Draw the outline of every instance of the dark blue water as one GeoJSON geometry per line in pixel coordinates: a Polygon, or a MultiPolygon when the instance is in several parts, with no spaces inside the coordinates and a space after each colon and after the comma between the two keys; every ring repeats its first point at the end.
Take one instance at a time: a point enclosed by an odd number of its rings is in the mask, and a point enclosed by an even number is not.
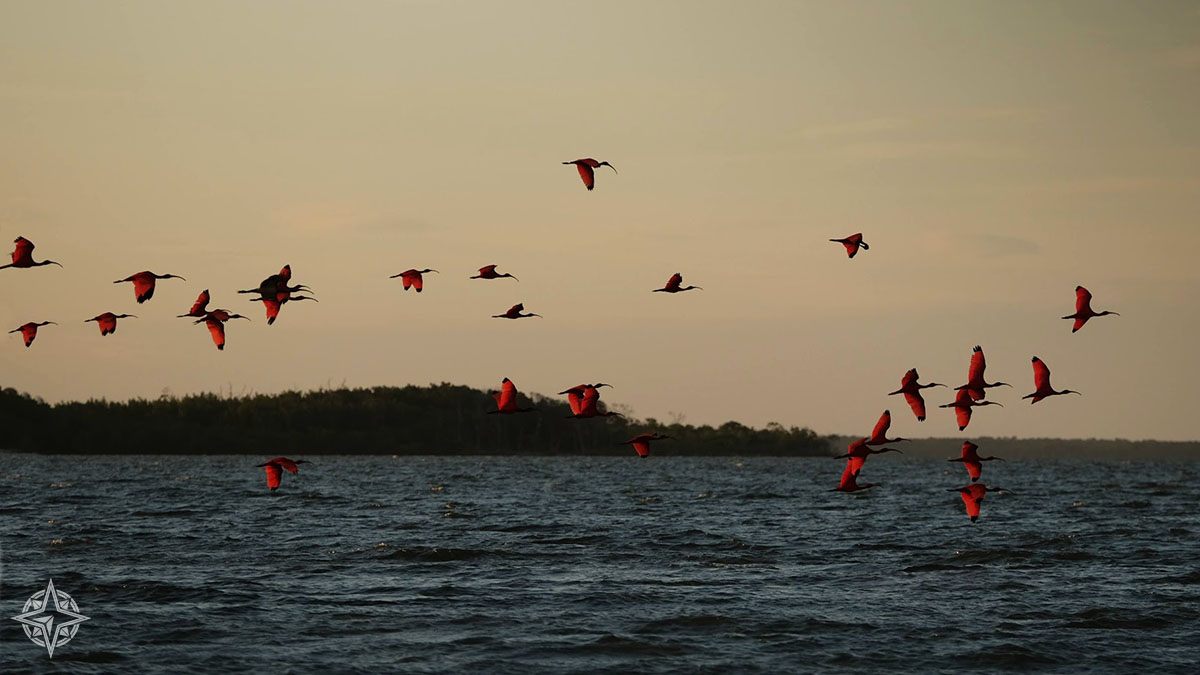
{"type": "Polygon", "coordinates": [[[957,493],[943,491],[966,482],[959,464],[891,457],[870,459],[862,477],[885,485],[856,495],[827,492],[838,480],[843,462],[830,459],[320,457],[270,495],[252,457],[56,457],[0,454],[0,672],[358,672],[645,673],[816,672],[981,672],[1194,673],[1200,657],[1200,492],[1197,463],[1011,462],[984,466],[984,482],[1014,490],[1015,496],[989,494],[979,523],[969,523],[957,493]],[[50,576],[91,618],[51,661],[10,619],[50,576]]]}

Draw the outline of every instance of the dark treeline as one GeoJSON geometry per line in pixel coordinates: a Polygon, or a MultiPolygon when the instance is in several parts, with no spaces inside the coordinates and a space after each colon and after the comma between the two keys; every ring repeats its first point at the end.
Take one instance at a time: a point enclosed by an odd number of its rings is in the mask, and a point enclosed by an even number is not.
{"type": "Polygon", "coordinates": [[[655,455],[763,455],[792,456],[829,455],[832,448],[827,439],[808,429],[771,424],[759,430],[732,421],[716,427],[619,418],[572,419],[565,400],[534,395],[520,405],[537,407],[537,412],[509,415],[485,414],[497,407],[489,393],[463,386],[442,384],[433,386],[380,387],[228,397],[209,394],[120,402],[93,400],[52,405],[11,389],[0,390],[0,429],[4,429],[3,449],[32,452],[69,453],[252,453],[268,455],[337,454],[630,454],[632,449],[619,443],[638,433],[655,430],[675,438],[652,446],[655,455]]]}

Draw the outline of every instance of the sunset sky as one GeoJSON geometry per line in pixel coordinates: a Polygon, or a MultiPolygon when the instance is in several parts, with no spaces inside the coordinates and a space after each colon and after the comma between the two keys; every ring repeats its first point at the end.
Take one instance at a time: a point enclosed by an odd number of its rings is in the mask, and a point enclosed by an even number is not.
{"type": "Polygon", "coordinates": [[[0,383],[52,401],[325,387],[452,383],[489,388],[510,376],[522,391],[551,394],[581,382],[609,381],[604,400],[659,419],[809,426],[822,433],[866,434],[884,407],[894,412],[893,435],[1198,439],[1195,410],[1200,364],[1200,7],[1194,2],[547,2],[1,2],[0,7],[0,241],[7,252],[19,234],[64,266],[0,270],[0,321],[5,332],[27,321],[54,320],[26,350],[15,333],[0,346],[0,383]],[[932,390],[930,420],[918,425],[894,390],[910,366],[926,380],[962,385],[973,345],[986,349],[989,379],[1014,383],[988,396],[1006,405],[979,410],[965,434],[957,432],[947,389],[932,390]],[[251,288],[287,262],[321,302],[288,304],[273,327],[237,288],[251,288]],[[205,328],[177,318],[206,287],[214,303],[254,318],[229,325],[226,351],[216,351],[205,328]],[[1055,386],[1084,392],[1029,405],[1034,354],[1050,365],[1055,386]],[[188,278],[162,281],[153,300],[136,306],[130,285],[111,282],[146,269],[188,278]],[[1077,283],[1093,291],[1095,309],[1121,312],[1070,332],[1077,283]],[[590,194],[567,161],[583,157],[610,161],[590,194]],[[437,269],[419,297],[387,277],[411,267],[437,269]],[[105,311],[138,314],[105,339],[83,320],[105,311]],[[673,295],[650,292],[676,271],[705,290],[673,295]],[[871,248],[851,260],[830,239],[862,231],[871,248]],[[478,267],[493,263],[521,280],[468,281],[478,267]],[[545,319],[489,319],[517,302],[545,319]]]}

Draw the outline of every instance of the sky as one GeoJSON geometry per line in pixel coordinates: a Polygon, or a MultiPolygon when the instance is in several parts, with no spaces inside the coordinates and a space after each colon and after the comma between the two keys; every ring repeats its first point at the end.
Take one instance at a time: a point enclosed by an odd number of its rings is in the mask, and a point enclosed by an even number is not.
{"type": "Polygon", "coordinates": [[[780,422],[826,433],[866,435],[884,408],[894,411],[893,434],[1194,440],[1200,302],[1200,8],[1193,2],[504,2],[5,2],[0,9],[0,242],[23,235],[62,267],[0,270],[0,320],[5,331],[29,321],[54,320],[27,350],[13,333],[0,346],[0,383],[51,401],[447,382],[491,389],[507,376],[523,391],[551,394],[582,382],[612,382],[602,398],[639,416],[700,424],[780,422]],[[974,344],[986,349],[989,379],[1008,382],[959,434],[945,389],[929,391],[930,419],[919,425],[893,390],[911,366],[926,380],[961,385],[974,344]],[[320,302],[287,304],[273,327],[238,289],[252,288],[287,262],[320,302]],[[204,326],[177,318],[206,287],[213,304],[252,316],[229,325],[226,351],[216,351],[204,326]],[[1028,405],[1034,354],[1050,365],[1054,386],[1084,392],[1028,405]],[[121,278],[142,270],[177,274],[140,307],[121,278]],[[1121,312],[1070,332],[1076,284],[1092,290],[1095,309],[1121,312]],[[419,296],[387,277],[412,267],[438,269],[419,296]],[[610,161],[589,193],[568,161],[584,157],[610,161]],[[84,320],[105,311],[138,314],[105,339],[84,320]],[[851,261],[832,239],[857,232],[872,246],[851,261]],[[704,291],[651,294],[676,271],[704,291]],[[480,266],[494,263],[521,280],[468,280],[480,266]],[[518,301],[545,319],[491,319],[518,301]]]}

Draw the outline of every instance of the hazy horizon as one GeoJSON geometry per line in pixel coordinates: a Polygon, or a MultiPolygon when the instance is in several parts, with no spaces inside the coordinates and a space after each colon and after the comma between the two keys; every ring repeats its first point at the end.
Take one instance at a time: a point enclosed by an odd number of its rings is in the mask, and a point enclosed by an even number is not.
{"type": "Polygon", "coordinates": [[[663,421],[803,425],[823,434],[867,434],[884,408],[893,411],[893,436],[1197,440],[1190,416],[1200,359],[1194,350],[1200,271],[1193,258],[1200,242],[1200,9],[1188,2],[840,3],[447,3],[74,3],[5,2],[0,17],[0,246],[23,234],[65,268],[0,269],[1,329],[52,319],[28,350],[11,334],[0,349],[3,385],[52,401],[199,393],[451,383],[492,390],[507,376],[524,392],[550,394],[582,382],[609,381],[603,400],[663,421]],[[929,419],[919,425],[895,389],[910,366],[926,380],[961,385],[974,344],[988,354],[988,378],[1014,384],[988,393],[1006,406],[978,409],[965,433],[957,431],[947,389],[926,390],[929,419]],[[236,289],[251,288],[287,262],[321,302],[288,304],[274,326],[236,289]],[[177,318],[206,287],[213,302],[253,318],[229,324],[226,351],[216,351],[205,328],[177,318]],[[1084,392],[1028,405],[1035,354],[1051,367],[1054,386],[1084,392]],[[160,281],[154,299],[140,306],[119,279],[146,269],[188,278],[160,281]],[[1092,290],[1095,309],[1118,311],[1070,334],[1076,284],[1092,290]],[[567,161],[583,157],[611,161],[589,194],[567,161]],[[84,320],[105,311],[138,314],[105,339],[84,320]],[[436,268],[419,296],[387,276],[411,268],[436,268]],[[862,231],[871,248],[851,260],[828,239],[862,231]],[[650,293],[676,271],[705,290],[676,295],[650,293]],[[521,281],[466,279],[492,262],[521,281]],[[545,319],[491,319],[518,301],[545,319]]]}

